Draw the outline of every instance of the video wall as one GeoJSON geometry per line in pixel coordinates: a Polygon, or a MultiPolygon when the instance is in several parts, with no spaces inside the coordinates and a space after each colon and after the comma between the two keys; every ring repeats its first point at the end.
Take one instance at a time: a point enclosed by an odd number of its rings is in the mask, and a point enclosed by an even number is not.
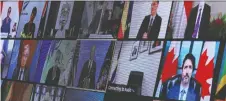
{"type": "Polygon", "coordinates": [[[1,28],[0,33],[1,93],[1,101],[166,101],[170,100],[183,101],[226,101],[226,5],[226,1],[160,1],[154,0],[152,1],[0,1],[0,12],[1,20],[0,24],[1,28]]]}

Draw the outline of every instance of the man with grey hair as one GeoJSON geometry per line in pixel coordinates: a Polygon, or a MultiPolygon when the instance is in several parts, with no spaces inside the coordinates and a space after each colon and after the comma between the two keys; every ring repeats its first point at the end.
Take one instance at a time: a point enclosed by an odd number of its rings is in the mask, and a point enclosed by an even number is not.
{"type": "Polygon", "coordinates": [[[96,66],[96,62],[94,60],[96,46],[92,46],[92,48],[90,54],[90,59],[86,61],[84,65],[83,66],[81,74],[79,80],[78,87],[90,89],[95,89],[95,80],[96,66]]]}
{"type": "Polygon", "coordinates": [[[62,63],[63,57],[63,55],[61,51],[59,50],[57,50],[55,54],[56,54],[55,57],[55,65],[50,69],[49,70],[46,78],[46,82],[44,83],[49,84],[55,85],[58,84],[60,76],[61,70],[60,72],[60,67],[62,63]]]}
{"type": "Polygon", "coordinates": [[[69,15],[71,8],[71,6],[67,1],[64,5],[63,3],[61,10],[59,20],[60,29],[56,32],[55,37],[56,38],[65,38],[66,29],[64,29],[64,28],[68,21],[69,15]]]}

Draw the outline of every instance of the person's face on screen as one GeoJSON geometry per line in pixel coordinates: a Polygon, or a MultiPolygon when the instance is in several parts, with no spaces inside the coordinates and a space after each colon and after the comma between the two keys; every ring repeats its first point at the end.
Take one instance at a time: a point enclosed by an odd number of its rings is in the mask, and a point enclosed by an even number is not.
{"type": "Polygon", "coordinates": [[[30,17],[30,22],[33,22],[37,13],[37,8],[35,6],[32,10],[30,17]]]}
{"type": "Polygon", "coordinates": [[[156,1],[153,1],[151,5],[151,15],[156,15],[158,6],[160,4],[156,1]]]}
{"type": "Polygon", "coordinates": [[[11,13],[11,7],[8,8],[7,16],[9,17],[11,13]]]}
{"type": "Polygon", "coordinates": [[[24,46],[24,49],[22,53],[21,63],[21,67],[25,67],[26,64],[28,59],[29,55],[30,46],[28,44],[24,46]]]}
{"type": "Polygon", "coordinates": [[[184,66],[182,68],[182,81],[184,84],[188,84],[190,79],[192,75],[193,68],[192,61],[189,59],[188,59],[184,62],[184,66]]]}
{"type": "Polygon", "coordinates": [[[69,6],[71,5],[67,4],[63,4],[63,6],[61,10],[60,18],[60,22],[61,28],[62,30],[65,25],[66,25],[68,18],[70,10],[70,7],[69,6]]]}
{"type": "Polygon", "coordinates": [[[33,21],[35,17],[34,13],[32,13],[31,12],[30,21],[34,22],[33,21]]]}

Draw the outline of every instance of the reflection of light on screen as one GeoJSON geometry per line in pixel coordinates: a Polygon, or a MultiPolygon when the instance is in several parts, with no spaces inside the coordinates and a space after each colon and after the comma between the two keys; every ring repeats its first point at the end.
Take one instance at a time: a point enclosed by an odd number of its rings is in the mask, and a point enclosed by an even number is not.
{"type": "Polygon", "coordinates": [[[12,50],[13,49],[14,41],[15,40],[9,40],[8,46],[8,50],[12,50]]]}
{"type": "Polygon", "coordinates": [[[5,40],[0,40],[0,51],[2,51],[3,45],[3,41],[5,40]]]}
{"type": "Polygon", "coordinates": [[[201,41],[195,41],[193,46],[192,53],[194,55],[195,59],[195,64],[196,68],[197,68],[200,56],[202,48],[202,46],[203,42],[201,41]]]}

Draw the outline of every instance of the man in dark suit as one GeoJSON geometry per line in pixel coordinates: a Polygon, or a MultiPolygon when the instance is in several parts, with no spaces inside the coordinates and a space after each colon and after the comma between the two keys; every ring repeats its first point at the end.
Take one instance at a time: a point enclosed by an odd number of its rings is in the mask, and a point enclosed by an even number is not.
{"type": "Polygon", "coordinates": [[[103,1],[101,1],[99,2],[96,3],[99,4],[100,7],[96,9],[98,10],[95,11],[95,15],[93,17],[88,29],[88,34],[97,34],[95,33],[100,31],[98,30],[99,24],[101,20],[101,17],[103,10],[105,7],[105,2],[103,1]]]}
{"type": "Polygon", "coordinates": [[[196,38],[205,39],[209,38],[208,32],[210,21],[210,15],[211,7],[203,2],[200,2],[199,5],[198,5],[191,10],[190,15],[187,21],[188,21],[187,24],[185,32],[185,34],[184,38],[189,39],[196,38]]]}
{"type": "Polygon", "coordinates": [[[19,64],[19,67],[17,67],[14,69],[13,76],[13,78],[12,76],[13,80],[30,81],[29,80],[29,69],[27,65],[27,63],[30,53],[30,46],[31,45],[28,44],[24,45],[22,54],[21,55],[21,60],[19,64]]]}
{"type": "Polygon", "coordinates": [[[95,48],[97,47],[93,46],[90,53],[90,59],[86,61],[84,65],[83,66],[81,74],[79,80],[78,87],[90,89],[95,89],[95,80],[96,66],[96,62],[94,60],[95,52],[95,48]]]}
{"type": "Polygon", "coordinates": [[[184,60],[183,61],[182,70],[182,74],[177,75],[171,78],[165,82],[163,84],[161,90],[160,97],[166,99],[180,100],[195,101],[200,101],[201,93],[201,86],[199,82],[192,77],[192,72],[194,71],[195,65],[195,57],[191,54],[190,53],[186,55],[184,60]]]}
{"type": "Polygon", "coordinates": [[[59,80],[61,71],[60,70],[60,66],[62,63],[63,55],[61,51],[59,50],[56,51],[55,65],[50,69],[49,70],[46,78],[46,82],[44,83],[54,85],[58,85],[59,80]]]}
{"type": "Polygon", "coordinates": [[[153,1],[151,5],[151,14],[147,16],[146,15],[141,25],[136,38],[139,39],[157,39],[159,35],[161,25],[162,19],[157,13],[157,9],[159,4],[159,1],[153,1]]]}
{"type": "Polygon", "coordinates": [[[35,28],[35,23],[33,22],[36,16],[37,12],[37,8],[35,6],[32,10],[32,12],[30,16],[29,22],[28,22],[24,25],[23,32],[21,34],[21,38],[34,38],[35,29],[36,27],[35,28]]]}
{"type": "Polygon", "coordinates": [[[11,11],[11,7],[8,8],[7,17],[2,21],[1,32],[3,32],[9,34],[10,32],[10,26],[12,19],[10,17],[11,11]]]}

